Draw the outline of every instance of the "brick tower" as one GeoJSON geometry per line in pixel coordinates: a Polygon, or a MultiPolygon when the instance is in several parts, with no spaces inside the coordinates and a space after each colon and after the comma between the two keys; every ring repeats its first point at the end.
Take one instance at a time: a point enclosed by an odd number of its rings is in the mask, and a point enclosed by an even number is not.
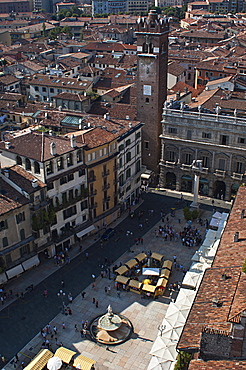
{"type": "Polygon", "coordinates": [[[158,171],[158,164],[160,160],[160,140],[159,136],[161,132],[161,122],[163,105],[166,99],[167,81],[168,44],[168,38],[169,26],[167,18],[159,18],[155,10],[151,10],[147,17],[140,17],[137,22],[137,49],[138,61],[137,84],[137,119],[144,123],[142,141],[143,163],[148,169],[153,170],[157,175],[158,171]]]}

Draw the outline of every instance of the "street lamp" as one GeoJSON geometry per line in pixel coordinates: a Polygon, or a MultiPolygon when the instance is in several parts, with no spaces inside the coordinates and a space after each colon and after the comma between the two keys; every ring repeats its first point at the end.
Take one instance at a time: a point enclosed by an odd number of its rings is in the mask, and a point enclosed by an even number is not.
{"type": "Polygon", "coordinates": [[[162,324],[158,326],[159,334],[161,337],[163,333],[163,332],[166,328],[166,327],[167,326],[162,324]]]}
{"type": "Polygon", "coordinates": [[[66,294],[63,290],[60,290],[57,294],[57,296],[61,298],[62,308],[62,313],[65,313],[65,305],[64,298],[66,294]]]}

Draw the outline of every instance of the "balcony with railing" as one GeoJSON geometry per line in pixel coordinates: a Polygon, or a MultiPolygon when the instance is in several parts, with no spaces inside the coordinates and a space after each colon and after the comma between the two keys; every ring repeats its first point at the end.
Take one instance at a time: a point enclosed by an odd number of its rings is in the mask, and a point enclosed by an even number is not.
{"type": "Polygon", "coordinates": [[[96,201],[95,203],[91,204],[90,208],[93,209],[97,208],[98,205],[96,201]]]}
{"type": "Polygon", "coordinates": [[[183,170],[187,171],[191,171],[191,165],[185,164],[181,164],[180,169],[183,170]]]}
{"type": "Polygon", "coordinates": [[[110,183],[106,183],[108,184],[104,184],[102,187],[102,191],[105,191],[109,189],[110,187],[110,183]]]}
{"type": "Polygon", "coordinates": [[[176,166],[176,162],[167,161],[163,161],[165,162],[163,163],[166,168],[174,168],[176,166]]]}
{"type": "Polygon", "coordinates": [[[91,190],[89,193],[89,197],[92,197],[97,195],[97,190],[95,189],[91,190]]]}
{"type": "Polygon", "coordinates": [[[215,176],[224,178],[226,175],[226,171],[222,170],[220,170],[216,169],[214,173],[215,176]]]}
{"type": "Polygon", "coordinates": [[[96,177],[94,174],[93,176],[89,176],[88,179],[89,184],[90,183],[96,181],[96,177]]]}
{"type": "Polygon", "coordinates": [[[205,167],[203,167],[200,169],[200,173],[201,175],[204,174],[208,174],[208,171],[209,169],[205,167]]]}
{"type": "Polygon", "coordinates": [[[240,173],[233,172],[231,177],[236,180],[242,180],[244,175],[240,173]]]}
{"type": "Polygon", "coordinates": [[[103,201],[104,203],[110,201],[110,196],[106,196],[108,197],[103,198],[103,201]]]}
{"type": "Polygon", "coordinates": [[[105,177],[109,175],[110,173],[109,169],[107,170],[102,172],[102,177],[105,177]]]}

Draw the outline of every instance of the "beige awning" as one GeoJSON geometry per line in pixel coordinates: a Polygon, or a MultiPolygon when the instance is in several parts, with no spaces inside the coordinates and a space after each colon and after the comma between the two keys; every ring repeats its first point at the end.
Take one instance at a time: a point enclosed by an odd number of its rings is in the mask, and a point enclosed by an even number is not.
{"type": "Polygon", "coordinates": [[[133,279],[132,278],[128,284],[129,287],[133,288],[140,289],[142,285],[142,283],[136,280],[133,279]]]}
{"type": "Polygon", "coordinates": [[[123,266],[119,267],[119,268],[115,270],[115,274],[116,273],[120,275],[123,275],[129,270],[126,266],[123,266]]]}
{"type": "Polygon", "coordinates": [[[148,291],[146,292],[154,293],[156,288],[156,286],[148,284],[144,284],[142,288],[143,291],[148,291]]]}
{"type": "Polygon", "coordinates": [[[135,257],[134,257],[137,261],[141,262],[142,261],[146,258],[147,258],[147,255],[145,253],[141,253],[139,254],[135,257]]]}
{"type": "Polygon", "coordinates": [[[68,364],[69,364],[72,358],[72,357],[77,353],[64,347],[61,347],[57,349],[54,355],[55,356],[59,357],[62,361],[68,364]]]}
{"type": "Polygon", "coordinates": [[[167,279],[169,278],[171,271],[165,268],[166,269],[162,269],[161,272],[160,277],[163,277],[167,279]]]}
{"type": "Polygon", "coordinates": [[[74,360],[73,367],[74,367],[78,368],[82,370],[90,370],[92,366],[93,365],[97,362],[96,361],[89,358],[85,356],[81,355],[80,355],[74,360]]]}
{"type": "Polygon", "coordinates": [[[53,357],[53,353],[47,349],[42,349],[34,358],[24,369],[25,370],[41,370],[45,367],[48,362],[49,359],[53,357]]]}
{"type": "Polygon", "coordinates": [[[134,267],[138,264],[138,261],[134,260],[136,259],[132,259],[125,263],[125,265],[130,269],[134,267]]]}
{"type": "Polygon", "coordinates": [[[161,261],[164,256],[158,253],[154,252],[151,254],[151,258],[155,259],[156,260],[161,261]]]}
{"type": "Polygon", "coordinates": [[[167,284],[167,279],[165,278],[159,278],[157,282],[156,287],[161,287],[165,288],[167,284]]]}
{"type": "Polygon", "coordinates": [[[115,280],[115,281],[119,283],[124,284],[126,285],[127,283],[130,279],[130,278],[124,276],[118,275],[115,280]]]}
{"type": "Polygon", "coordinates": [[[166,268],[170,270],[172,269],[173,262],[169,260],[165,260],[162,266],[163,269],[166,268]]]}

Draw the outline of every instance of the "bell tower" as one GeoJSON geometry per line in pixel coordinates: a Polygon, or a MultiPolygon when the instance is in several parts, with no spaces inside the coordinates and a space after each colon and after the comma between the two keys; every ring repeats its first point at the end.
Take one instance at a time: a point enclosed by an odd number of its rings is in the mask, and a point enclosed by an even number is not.
{"type": "Polygon", "coordinates": [[[148,169],[153,170],[157,175],[158,171],[158,165],[160,160],[161,150],[161,144],[159,136],[161,133],[161,125],[163,105],[166,99],[167,81],[168,45],[168,38],[169,26],[167,18],[159,18],[155,10],[151,10],[147,17],[140,17],[137,21],[137,58],[138,62],[137,77],[137,119],[144,123],[142,142],[142,155],[143,163],[148,169]]]}

